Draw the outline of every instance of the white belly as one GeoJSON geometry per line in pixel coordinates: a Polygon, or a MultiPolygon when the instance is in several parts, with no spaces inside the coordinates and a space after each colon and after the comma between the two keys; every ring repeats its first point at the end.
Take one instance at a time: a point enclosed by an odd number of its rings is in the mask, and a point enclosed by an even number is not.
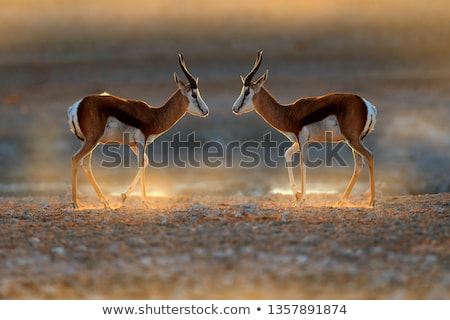
{"type": "Polygon", "coordinates": [[[299,135],[305,135],[307,141],[324,142],[339,142],[344,140],[341,134],[341,132],[337,118],[335,115],[331,115],[320,121],[304,126],[299,135]]]}
{"type": "Polygon", "coordinates": [[[103,144],[135,144],[140,140],[142,140],[143,135],[141,131],[134,127],[125,124],[115,118],[111,117],[110,116],[105,127],[104,133],[99,142],[103,144]]]}

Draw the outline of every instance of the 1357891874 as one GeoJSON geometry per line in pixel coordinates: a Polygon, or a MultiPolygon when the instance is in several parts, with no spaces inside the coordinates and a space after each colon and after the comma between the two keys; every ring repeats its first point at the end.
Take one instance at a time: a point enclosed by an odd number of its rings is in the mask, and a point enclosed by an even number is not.
{"type": "Polygon", "coordinates": [[[268,315],[293,314],[346,314],[347,312],[346,305],[330,305],[312,304],[308,305],[304,304],[300,305],[290,304],[291,305],[285,304],[286,305],[280,304],[273,305],[268,305],[269,310],[268,315]]]}

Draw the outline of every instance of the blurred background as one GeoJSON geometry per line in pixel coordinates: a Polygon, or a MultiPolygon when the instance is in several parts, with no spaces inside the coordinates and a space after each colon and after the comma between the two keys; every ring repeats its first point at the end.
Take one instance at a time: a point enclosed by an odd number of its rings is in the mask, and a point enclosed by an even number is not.
{"type": "MultiPolygon", "coordinates": [[[[161,156],[164,142],[169,143],[177,133],[183,138],[193,132],[200,142],[216,141],[225,146],[233,141],[260,141],[270,131],[273,139],[287,149],[286,139],[253,113],[237,117],[231,113],[231,106],[241,90],[240,74],[245,75],[253,65],[257,50],[264,50],[261,72],[270,69],[266,87],[280,103],[288,103],[298,98],[340,91],[360,94],[378,107],[378,118],[375,130],[366,140],[366,144],[375,154],[378,195],[450,192],[450,3],[445,0],[420,1],[416,0],[358,0],[276,1],[138,0],[116,1],[90,0],[0,0],[0,195],[68,195],[70,191],[70,158],[79,149],[79,141],[69,131],[66,118],[67,108],[82,97],[104,91],[127,98],[141,99],[156,107],[163,104],[176,88],[173,82],[173,71],[181,75],[176,54],[183,52],[191,72],[200,79],[200,90],[210,109],[210,117],[202,119],[188,115],[154,143],[152,150],[156,157],[161,156]]],[[[176,194],[232,194],[259,195],[274,192],[288,192],[288,178],[283,158],[275,148],[271,157],[278,165],[274,169],[262,164],[254,168],[239,168],[239,153],[232,168],[176,167],[169,153],[169,167],[147,169],[148,191],[153,195],[176,194]]],[[[307,185],[309,192],[342,192],[353,173],[351,152],[346,146],[340,153],[351,167],[325,166],[307,169],[307,185]]],[[[137,170],[133,159],[129,168],[101,168],[102,152],[100,147],[94,152],[93,171],[104,191],[112,195],[125,189],[137,170]]],[[[354,190],[355,194],[367,192],[368,176],[366,169],[354,190]]],[[[81,194],[93,195],[92,189],[80,173],[81,194]]],[[[327,157],[320,150],[314,157],[327,157]]]]}

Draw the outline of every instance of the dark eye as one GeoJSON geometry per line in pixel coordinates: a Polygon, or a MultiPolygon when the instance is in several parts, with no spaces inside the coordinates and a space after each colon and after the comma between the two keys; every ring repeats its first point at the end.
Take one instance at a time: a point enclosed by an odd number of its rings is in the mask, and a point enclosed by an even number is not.
{"type": "Polygon", "coordinates": [[[244,93],[245,96],[249,95],[250,91],[250,90],[249,86],[244,93]]]}
{"type": "Polygon", "coordinates": [[[197,99],[197,94],[193,92],[192,93],[192,97],[193,99],[197,99]]]}

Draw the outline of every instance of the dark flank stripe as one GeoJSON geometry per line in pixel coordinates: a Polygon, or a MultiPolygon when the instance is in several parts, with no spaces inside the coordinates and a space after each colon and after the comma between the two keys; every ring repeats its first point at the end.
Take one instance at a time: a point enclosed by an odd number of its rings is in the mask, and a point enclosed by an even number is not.
{"type": "Polygon", "coordinates": [[[85,97],[80,104],[78,108],[78,121],[81,131],[86,138],[91,137],[97,139],[103,134],[108,118],[113,117],[119,121],[127,125],[138,129],[147,137],[154,134],[159,134],[164,132],[171,127],[185,114],[189,100],[178,89],[166,102],[162,107],[153,107],[142,101],[124,99],[116,96],[102,95],[94,95],[85,97]]]}
{"type": "Polygon", "coordinates": [[[303,127],[320,121],[331,115],[336,115],[342,134],[346,137],[355,133],[362,133],[367,119],[368,110],[362,98],[358,95],[341,93],[335,93],[317,97],[302,98],[290,104],[284,105],[280,105],[266,89],[262,87],[257,95],[253,97],[256,111],[270,124],[275,128],[283,132],[292,132],[297,136],[303,127]]]}

